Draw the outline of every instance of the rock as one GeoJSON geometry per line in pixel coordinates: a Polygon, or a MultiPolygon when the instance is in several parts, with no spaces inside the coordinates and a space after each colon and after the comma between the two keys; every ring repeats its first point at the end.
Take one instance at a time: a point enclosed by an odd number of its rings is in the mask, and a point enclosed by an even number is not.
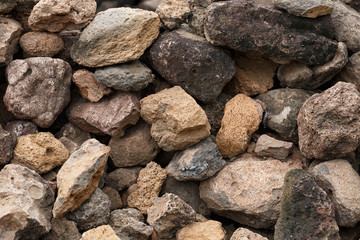
{"type": "Polygon", "coordinates": [[[276,132],[278,134],[285,140],[290,141],[297,143],[298,141],[297,118],[299,111],[305,100],[311,96],[308,92],[300,89],[290,89],[286,88],[282,89],[271,90],[266,93],[256,97],[267,105],[263,122],[265,126],[276,132]]]}
{"type": "Polygon", "coordinates": [[[70,151],[70,155],[71,154],[80,148],[81,145],[87,140],[91,138],[91,135],[87,132],[81,130],[74,125],[70,123],[66,123],[56,135],[60,142],[62,142],[66,148],[70,151]]]}
{"type": "Polygon", "coordinates": [[[75,84],[76,84],[80,91],[81,96],[91,102],[98,102],[103,96],[111,93],[111,89],[108,88],[104,85],[98,82],[95,76],[95,74],[85,69],[81,69],[76,71],[73,75],[72,79],[75,84]]]}
{"type": "Polygon", "coordinates": [[[129,195],[136,191],[138,189],[137,184],[133,184],[122,194],[121,198],[122,198],[123,207],[129,207],[128,204],[127,200],[129,195]]]}
{"type": "Polygon", "coordinates": [[[71,221],[69,221],[65,218],[55,219],[54,217],[51,221],[51,228],[50,232],[43,237],[42,240],[52,240],[56,239],[57,240],[78,240],[82,237],[78,230],[75,222],[71,221]]]}
{"type": "Polygon", "coordinates": [[[299,146],[302,153],[309,159],[315,158],[320,159],[332,159],[345,156],[347,154],[354,151],[360,144],[360,94],[354,85],[350,83],[339,82],[332,87],[319,94],[315,94],[305,101],[299,112],[298,121],[299,146]]]}
{"type": "Polygon", "coordinates": [[[258,52],[273,59],[297,60],[310,65],[324,64],[334,57],[337,47],[337,43],[331,40],[333,36],[334,28],[328,15],[318,19],[311,19],[293,16],[287,13],[276,10],[269,6],[247,1],[237,1],[218,2],[212,3],[207,9],[207,17],[205,21],[204,28],[205,35],[209,42],[215,45],[221,45],[242,52],[258,52]]]}
{"type": "Polygon", "coordinates": [[[273,228],[280,213],[280,201],[282,193],[282,188],[284,179],[286,172],[293,168],[287,164],[277,160],[264,160],[251,155],[247,158],[241,157],[232,162],[229,162],[217,175],[200,183],[200,196],[211,210],[220,215],[231,219],[239,223],[256,228],[273,228]]]}
{"type": "Polygon", "coordinates": [[[347,63],[341,72],[339,73],[338,78],[341,81],[352,83],[356,86],[359,91],[360,89],[360,51],[355,53],[349,58],[347,63]]]}
{"type": "Polygon", "coordinates": [[[222,227],[222,223],[217,221],[211,220],[204,222],[194,222],[187,225],[180,230],[178,232],[176,235],[176,239],[181,240],[196,240],[200,239],[205,240],[225,240],[225,231],[222,227]]]}
{"type": "Polygon", "coordinates": [[[0,37],[0,66],[7,65],[11,62],[13,58],[13,54],[17,51],[17,45],[21,35],[23,29],[22,28],[20,23],[12,19],[0,16],[0,32],[2,33],[0,37]]]}
{"type": "Polygon", "coordinates": [[[184,150],[176,153],[171,161],[166,168],[168,175],[174,178],[179,181],[201,181],[210,177],[214,175],[226,165],[226,161],[224,160],[215,143],[210,140],[212,139],[206,138],[195,145],[184,150]]]}
{"type": "Polygon", "coordinates": [[[153,228],[144,223],[144,217],[139,210],[132,208],[124,208],[126,209],[116,210],[111,213],[110,222],[110,226],[114,229],[117,235],[122,240],[145,240],[149,238],[153,231],[153,228]]]}
{"type": "Polygon", "coordinates": [[[129,207],[134,207],[140,210],[144,214],[146,214],[148,208],[152,206],[153,202],[153,199],[159,195],[162,185],[165,180],[167,175],[166,170],[161,168],[161,166],[154,162],[151,162],[147,164],[145,168],[140,171],[137,181],[137,189],[128,196],[127,201],[129,207]]]}
{"type": "Polygon", "coordinates": [[[17,2],[13,0],[3,0],[0,4],[0,13],[2,14],[11,12],[16,6],[17,4],[17,2]]]}
{"type": "Polygon", "coordinates": [[[336,223],[334,210],[331,201],[324,190],[318,186],[313,175],[302,170],[296,169],[290,171],[286,174],[281,202],[281,211],[275,227],[274,240],[287,239],[340,239],[338,232],[339,229],[336,223]]]}
{"type": "Polygon", "coordinates": [[[29,119],[42,128],[49,128],[70,101],[71,71],[70,65],[66,62],[60,59],[55,59],[47,57],[37,57],[33,58],[21,59],[12,61],[7,67],[6,72],[9,84],[4,97],[4,102],[8,110],[12,113],[19,119],[29,119]]]}
{"type": "Polygon", "coordinates": [[[172,29],[179,27],[185,20],[189,16],[191,15],[191,12],[189,4],[187,0],[164,0],[156,7],[156,12],[159,16],[161,20],[167,28],[172,29]]]}
{"type": "Polygon", "coordinates": [[[120,138],[111,138],[109,145],[111,149],[110,156],[112,161],[116,167],[128,167],[132,166],[145,165],[155,159],[160,150],[160,149],[155,141],[151,136],[150,131],[150,125],[142,121],[139,122],[139,123],[127,130],[126,134],[120,138]]]}
{"type": "Polygon", "coordinates": [[[197,35],[181,30],[162,33],[149,50],[149,60],[153,68],[165,79],[173,85],[177,85],[181,87],[193,97],[203,102],[211,102],[215,100],[222,90],[226,83],[230,81],[235,72],[235,65],[228,53],[221,49],[211,45],[206,39],[197,35]]]}
{"type": "Polygon", "coordinates": [[[72,59],[79,64],[88,67],[100,67],[137,60],[144,53],[145,49],[149,47],[157,37],[159,33],[160,23],[160,19],[156,13],[139,9],[123,8],[110,9],[98,13],[93,20],[82,32],[79,41],[72,47],[71,54],[72,59]]]}
{"type": "Polygon", "coordinates": [[[114,171],[109,173],[106,177],[105,179],[106,185],[111,187],[117,191],[121,191],[126,188],[130,186],[136,182],[139,175],[140,170],[143,168],[139,167],[132,167],[130,168],[119,168],[114,171]]]}
{"type": "Polygon", "coordinates": [[[12,158],[13,156],[13,152],[17,142],[17,139],[15,135],[10,132],[7,131],[0,128],[0,166],[7,164],[12,158]]]}
{"type": "Polygon", "coordinates": [[[32,30],[37,31],[59,32],[63,30],[69,30],[80,29],[84,27],[94,18],[96,10],[96,2],[93,0],[65,0],[61,1],[53,0],[40,0],[34,7],[31,12],[28,22],[32,30]]]}
{"type": "Polygon", "coordinates": [[[230,239],[231,240],[243,240],[247,239],[252,240],[268,240],[268,238],[261,236],[261,235],[251,231],[248,229],[240,227],[234,232],[230,239]]]}
{"type": "Polygon", "coordinates": [[[38,133],[38,129],[36,125],[34,123],[27,121],[16,120],[9,122],[5,125],[4,130],[8,131],[12,133],[17,137],[29,134],[36,134],[38,133]]]}
{"type": "Polygon", "coordinates": [[[210,126],[204,111],[191,96],[186,93],[182,88],[176,86],[172,88],[163,90],[155,94],[150,95],[144,98],[140,101],[141,107],[141,115],[144,120],[150,124],[152,124],[151,129],[151,135],[161,148],[166,151],[181,150],[185,149],[195,144],[204,138],[210,135],[210,126]]]}
{"type": "Polygon", "coordinates": [[[263,110],[260,105],[250,98],[242,94],[238,94],[228,102],[227,102],[225,107],[224,116],[221,123],[221,127],[219,131],[216,136],[216,144],[224,158],[230,158],[240,154],[245,151],[250,141],[252,135],[258,128],[261,122],[263,110]]]}
{"type": "Polygon", "coordinates": [[[115,65],[103,68],[97,69],[95,72],[95,76],[97,81],[107,86],[107,87],[111,87],[117,90],[130,91],[139,91],[147,87],[151,83],[152,83],[155,77],[152,73],[151,69],[144,64],[137,60],[133,62],[119,65],[115,65]]]}
{"type": "Polygon", "coordinates": [[[149,208],[147,212],[148,216],[147,221],[154,229],[159,239],[171,239],[177,233],[175,232],[190,223],[195,221],[196,215],[195,211],[187,204],[177,196],[171,193],[167,193],[160,198],[156,198],[153,203],[153,206],[149,208]]]}
{"type": "Polygon", "coordinates": [[[92,229],[91,229],[83,233],[81,240],[96,240],[100,239],[105,240],[123,240],[118,237],[117,237],[115,232],[111,227],[110,225],[103,225],[96,228],[92,229]]]}
{"type": "Polygon", "coordinates": [[[288,157],[287,156],[291,154],[294,147],[294,144],[291,142],[287,142],[275,139],[263,133],[257,141],[256,145],[255,152],[257,156],[274,158],[280,160],[284,160],[288,157]]]}
{"type": "Polygon", "coordinates": [[[107,186],[102,189],[103,193],[105,193],[108,197],[110,201],[110,210],[112,211],[118,209],[122,207],[122,202],[119,192],[114,189],[108,186],[107,186]]]}
{"type": "Polygon", "coordinates": [[[319,184],[326,192],[330,192],[330,197],[335,205],[335,209],[336,221],[339,226],[349,227],[354,227],[360,220],[360,190],[358,186],[360,185],[360,176],[352,167],[350,163],[346,160],[333,160],[317,164],[311,171],[315,176],[319,184]]]}
{"type": "Polygon", "coordinates": [[[64,43],[62,39],[57,35],[52,33],[42,32],[28,32],[23,35],[20,39],[20,45],[27,57],[52,57],[61,51],[64,47],[64,43]]]}
{"type": "Polygon", "coordinates": [[[57,175],[57,179],[58,195],[53,210],[53,214],[54,218],[59,218],[69,211],[73,211],[80,207],[90,196],[96,188],[104,172],[105,167],[110,150],[110,148],[100,143],[95,139],[89,139],[81,145],[80,149],[71,154],[68,160],[63,165],[57,175]]]}
{"type": "Polygon", "coordinates": [[[207,0],[203,1],[193,0],[188,0],[189,3],[191,11],[191,15],[189,16],[188,23],[191,28],[199,35],[204,35],[204,21],[206,17],[206,8],[215,0],[207,0]]]}
{"type": "Polygon", "coordinates": [[[356,240],[360,238],[360,224],[357,224],[357,226],[353,228],[340,228],[339,234],[341,239],[344,240],[356,240]]]}
{"type": "Polygon", "coordinates": [[[62,39],[64,43],[64,47],[61,52],[57,55],[57,57],[66,61],[72,66],[76,65],[75,64],[70,55],[70,51],[73,45],[77,42],[80,37],[81,31],[77,30],[72,30],[70,31],[63,31],[57,34],[62,38],[62,39]]]}
{"type": "Polygon", "coordinates": [[[49,231],[51,227],[50,221],[51,217],[51,210],[54,199],[54,194],[47,181],[43,179],[35,172],[23,166],[12,164],[7,164],[0,172],[0,182],[5,183],[0,185],[0,195],[2,196],[0,199],[0,239],[28,239],[35,240],[49,231]]]}
{"type": "Polygon", "coordinates": [[[63,165],[69,156],[69,152],[65,146],[49,132],[40,132],[40,133],[22,136],[18,137],[18,142],[14,150],[14,156],[11,163],[16,164],[22,165],[34,170],[40,174],[45,173],[51,170],[56,167],[63,165]]]}
{"type": "Polygon", "coordinates": [[[295,1],[287,0],[273,0],[275,6],[281,9],[283,9],[292,14],[296,16],[311,18],[317,18],[317,17],[329,14],[333,11],[332,2],[331,0],[310,0],[312,1],[304,0],[295,1]]]}
{"type": "Polygon", "coordinates": [[[100,101],[96,103],[92,103],[82,98],[78,98],[73,100],[68,108],[67,115],[70,122],[84,131],[102,135],[103,134],[107,134],[114,137],[120,137],[124,135],[124,131],[127,126],[136,124],[140,116],[140,109],[138,97],[134,93],[117,92],[109,97],[105,97],[100,101]]]}

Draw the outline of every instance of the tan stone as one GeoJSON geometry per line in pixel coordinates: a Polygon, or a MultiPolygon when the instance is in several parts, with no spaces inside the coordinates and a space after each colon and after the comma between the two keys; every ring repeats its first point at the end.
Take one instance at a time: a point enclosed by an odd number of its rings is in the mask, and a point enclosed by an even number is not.
{"type": "Polygon", "coordinates": [[[64,47],[64,43],[62,39],[57,35],[52,33],[42,32],[28,32],[23,35],[20,39],[20,45],[24,52],[27,57],[52,57],[61,51],[64,47]]]}
{"type": "Polygon", "coordinates": [[[15,148],[14,152],[14,156],[11,162],[15,164],[19,164],[27,167],[40,173],[44,173],[49,171],[58,166],[60,166],[67,160],[69,156],[69,152],[65,146],[49,132],[41,132],[36,134],[26,135],[18,137],[18,142],[15,148]]]}
{"type": "Polygon", "coordinates": [[[17,49],[17,45],[23,29],[22,28],[20,23],[12,19],[3,17],[0,16],[0,33],[1,31],[0,38],[0,66],[9,64],[12,60],[13,59],[13,55],[17,49]]]}
{"type": "Polygon", "coordinates": [[[87,231],[83,233],[81,240],[121,240],[116,234],[114,230],[112,229],[110,225],[103,225],[98,227],[87,231]]]}
{"type": "Polygon", "coordinates": [[[163,0],[160,5],[156,7],[156,13],[158,13],[160,18],[164,24],[164,25],[170,29],[173,29],[179,26],[191,13],[190,7],[188,1],[186,0],[163,0]]]}
{"type": "Polygon", "coordinates": [[[234,232],[230,239],[231,240],[268,240],[268,238],[261,236],[261,235],[251,231],[248,229],[239,227],[235,232],[234,232]]]}
{"type": "Polygon", "coordinates": [[[180,230],[178,231],[176,240],[197,240],[201,239],[202,240],[225,240],[225,231],[222,227],[222,223],[217,221],[211,220],[204,222],[194,222],[187,225],[180,230]]]}

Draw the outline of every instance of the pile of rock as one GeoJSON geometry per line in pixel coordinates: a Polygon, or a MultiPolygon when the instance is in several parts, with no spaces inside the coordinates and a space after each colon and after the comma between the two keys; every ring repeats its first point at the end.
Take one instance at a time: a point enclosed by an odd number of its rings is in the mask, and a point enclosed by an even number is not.
{"type": "Polygon", "coordinates": [[[0,160],[0,239],[133,240],[197,239],[212,240],[261,239],[360,239],[360,234],[360,70],[360,6],[355,0],[232,0],[228,1],[192,0],[97,1],[93,0],[4,0],[0,4],[0,160]]]}

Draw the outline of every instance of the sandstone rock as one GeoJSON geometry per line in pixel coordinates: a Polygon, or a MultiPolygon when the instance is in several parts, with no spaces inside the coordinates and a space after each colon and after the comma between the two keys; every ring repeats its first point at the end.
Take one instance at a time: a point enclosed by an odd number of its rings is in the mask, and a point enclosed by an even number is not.
{"type": "Polygon", "coordinates": [[[31,12],[28,22],[32,30],[36,31],[40,31],[45,30],[51,32],[59,32],[63,30],[69,30],[80,29],[84,27],[94,18],[96,10],[96,2],[93,0],[65,0],[61,1],[53,0],[40,0],[34,7],[31,12]]]}
{"type": "Polygon", "coordinates": [[[56,136],[59,140],[59,141],[63,143],[65,147],[69,150],[70,154],[79,149],[82,144],[87,140],[91,138],[90,134],[78,128],[74,125],[70,123],[66,123],[61,129],[60,132],[57,133],[56,136]]]}
{"type": "Polygon", "coordinates": [[[102,188],[102,190],[108,197],[110,201],[110,211],[118,209],[122,207],[122,202],[119,192],[114,189],[108,186],[102,188]]]}
{"type": "Polygon", "coordinates": [[[109,97],[104,97],[101,101],[94,103],[89,102],[82,98],[74,99],[69,106],[67,114],[69,121],[84,131],[99,134],[107,134],[116,137],[120,137],[124,135],[124,129],[130,125],[135,125],[140,117],[140,110],[139,101],[136,95],[132,93],[121,92],[117,92],[109,97]]]}
{"type": "Polygon", "coordinates": [[[188,1],[186,0],[164,0],[156,7],[156,13],[160,15],[159,16],[161,20],[167,28],[172,29],[179,27],[191,13],[190,7],[188,1]]]}
{"type": "Polygon", "coordinates": [[[235,66],[233,61],[229,55],[223,50],[212,45],[204,38],[194,34],[181,30],[163,33],[155,42],[150,49],[149,53],[149,57],[151,65],[161,76],[173,85],[178,85],[195,98],[203,102],[211,102],[215,100],[220,93],[225,84],[231,80],[235,72],[235,66]]]}
{"type": "Polygon", "coordinates": [[[296,1],[286,0],[273,0],[274,3],[276,7],[280,8],[285,10],[291,14],[298,16],[310,18],[317,18],[317,17],[329,14],[333,11],[332,2],[331,0],[300,0],[296,1]]]}
{"type": "Polygon", "coordinates": [[[257,156],[274,158],[280,160],[285,160],[289,154],[291,154],[294,147],[294,143],[290,142],[281,141],[264,134],[260,136],[260,137],[257,141],[256,145],[255,152],[257,156]]]}
{"type": "Polygon", "coordinates": [[[145,168],[140,171],[139,176],[137,180],[137,189],[128,196],[127,200],[127,204],[128,202],[129,207],[134,207],[140,210],[144,214],[146,214],[148,208],[152,206],[154,198],[158,196],[160,192],[162,184],[166,178],[166,170],[161,168],[158,164],[154,162],[149,162],[145,168]]]}
{"type": "Polygon", "coordinates": [[[8,110],[14,114],[19,119],[29,119],[42,128],[49,128],[58,116],[70,101],[71,69],[70,65],[61,59],[55,59],[47,57],[38,57],[34,58],[28,58],[24,60],[13,60],[7,67],[6,73],[9,84],[4,97],[4,102],[8,110]]]}
{"type": "Polygon", "coordinates": [[[338,83],[320,94],[315,94],[306,101],[299,111],[298,121],[299,146],[302,153],[308,158],[329,159],[333,159],[338,157],[342,157],[356,149],[360,143],[360,120],[359,116],[360,112],[360,94],[354,85],[350,83],[338,82],[338,83]]]}
{"type": "Polygon", "coordinates": [[[17,142],[16,136],[10,132],[7,131],[0,128],[0,166],[7,164],[12,158],[13,156],[13,152],[17,142]]]}
{"type": "Polygon", "coordinates": [[[225,107],[224,116],[221,123],[221,127],[219,131],[216,136],[216,144],[224,158],[230,158],[235,156],[245,151],[250,141],[252,135],[258,128],[261,122],[263,110],[260,105],[250,98],[242,94],[238,94],[228,102],[227,102],[225,107]]]}
{"type": "Polygon", "coordinates": [[[297,169],[290,171],[286,174],[281,202],[281,211],[275,227],[274,240],[287,239],[340,239],[338,232],[339,229],[336,223],[334,210],[331,201],[324,190],[318,186],[313,175],[302,170],[297,169]]]}
{"type": "Polygon", "coordinates": [[[133,167],[129,168],[119,168],[112,172],[111,172],[107,175],[105,179],[106,185],[111,187],[117,191],[121,191],[126,188],[135,183],[136,183],[139,173],[142,168],[140,167],[133,167]]]}
{"type": "Polygon", "coordinates": [[[42,32],[28,32],[23,35],[20,39],[20,45],[26,55],[30,57],[52,57],[61,51],[64,47],[64,43],[62,39],[57,35],[52,33],[42,32]]]}
{"type": "Polygon", "coordinates": [[[55,218],[59,218],[69,211],[73,211],[81,206],[90,196],[96,188],[103,174],[104,170],[110,150],[110,148],[100,143],[95,139],[90,139],[83,143],[79,150],[75,151],[63,165],[59,171],[57,177],[58,195],[53,210],[53,215],[55,218]]]}
{"type": "Polygon", "coordinates": [[[111,227],[110,225],[104,225],[97,227],[98,228],[91,229],[83,233],[81,240],[100,240],[98,239],[107,240],[123,240],[118,237],[117,236],[115,232],[111,227]]]}
{"type": "Polygon", "coordinates": [[[167,151],[182,150],[195,144],[210,134],[210,126],[204,111],[191,96],[186,93],[182,88],[176,86],[172,88],[163,90],[155,94],[150,95],[144,98],[140,101],[141,107],[141,115],[144,120],[151,124],[151,135],[161,148],[167,151]]]}
{"type": "Polygon", "coordinates": [[[239,227],[235,232],[234,232],[230,239],[231,240],[246,240],[244,239],[253,240],[268,240],[268,238],[261,236],[261,235],[251,231],[248,229],[239,227]]]}
{"type": "Polygon", "coordinates": [[[144,53],[145,49],[149,47],[157,37],[159,33],[160,19],[156,13],[139,9],[123,8],[114,8],[98,13],[94,19],[82,32],[79,41],[73,47],[71,51],[71,56],[74,61],[81,65],[89,67],[98,67],[105,66],[137,60],[144,53]]]}
{"type": "Polygon", "coordinates": [[[46,180],[42,179],[36,172],[22,166],[13,164],[7,164],[0,172],[0,182],[5,183],[0,185],[0,195],[2,196],[0,199],[0,239],[27,239],[36,240],[50,230],[51,226],[50,222],[52,205],[54,201],[54,194],[46,180]]]}
{"type": "Polygon", "coordinates": [[[50,232],[45,235],[42,239],[43,240],[78,240],[82,237],[78,230],[75,222],[69,221],[65,218],[55,219],[54,217],[51,221],[51,228],[50,232]]]}
{"type": "Polygon", "coordinates": [[[225,231],[222,227],[222,223],[217,221],[211,220],[204,222],[194,222],[187,225],[177,232],[176,239],[181,240],[196,240],[200,239],[205,240],[225,240],[225,231]]]}
{"type": "Polygon", "coordinates": [[[9,122],[5,125],[4,130],[8,131],[12,133],[17,137],[29,134],[36,134],[38,133],[38,129],[36,125],[34,123],[27,121],[16,120],[9,122]]]}
{"type": "Polygon", "coordinates": [[[13,58],[13,54],[15,53],[17,49],[17,45],[21,35],[23,29],[22,28],[20,23],[12,19],[0,16],[0,32],[2,33],[0,37],[0,66],[6,65],[10,63],[11,62],[13,58]]]}
{"type": "Polygon", "coordinates": [[[338,76],[338,79],[341,81],[352,83],[356,86],[359,91],[360,89],[360,51],[355,53],[348,59],[348,60],[347,64],[345,66],[338,76]]]}
{"type": "Polygon", "coordinates": [[[28,135],[18,137],[18,142],[14,150],[14,156],[11,162],[15,164],[19,164],[27,167],[41,174],[49,171],[58,166],[60,166],[67,160],[69,156],[69,152],[63,144],[58,140],[49,132],[39,132],[41,133],[28,135]]]}

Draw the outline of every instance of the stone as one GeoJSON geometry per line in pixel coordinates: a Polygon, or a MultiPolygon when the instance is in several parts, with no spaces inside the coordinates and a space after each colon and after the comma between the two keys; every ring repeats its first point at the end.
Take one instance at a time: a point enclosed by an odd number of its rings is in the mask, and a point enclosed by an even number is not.
{"type": "Polygon", "coordinates": [[[224,116],[221,123],[221,127],[216,136],[216,140],[215,141],[223,157],[227,158],[231,158],[235,156],[244,152],[250,142],[251,136],[258,128],[261,122],[262,118],[263,109],[259,104],[249,97],[243,94],[239,94],[226,103],[225,107],[224,116]]]}
{"type": "Polygon", "coordinates": [[[29,134],[37,134],[38,132],[38,127],[33,123],[29,121],[16,120],[8,122],[3,129],[12,133],[17,137],[29,134]]]}
{"type": "Polygon", "coordinates": [[[290,171],[286,174],[281,202],[281,211],[275,227],[274,240],[287,239],[340,239],[338,232],[339,230],[335,220],[335,213],[331,201],[324,190],[317,184],[313,175],[312,174],[299,169],[295,169],[290,171]]]}
{"type": "Polygon", "coordinates": [[[196,240],[200,239],[205,240],[225,240],[225,231],[222,227],[222,223],[217,221],[211,220],[204,222],[194,222],[187,225],[181,229],[180,229],[176,235],[176,239],[181,240],[196,240]]]}
{"type": "Polygon", "coordinates": [[[242,52],[257,52],[267,57],[274,59],[296,60],[311,65],[324,64],[334,57],[337,47],[337,42],[331,40],[334,33],[334,28],[328,15],[318,19],[313,19],[297,17],[285,12],[274,9],[272,6],[259,4],[254,2],[232,0],[234,1],[218,2],[212,3],[207,9],[207,17],[205,21],[204,28],[205,35],[208,41],[213,44],[227,47],[242,52]]]}
{"type": "Polygon", "coordinates": [[[78,230],[75,222],[71,221],[69,221],[65,218],[55,219],[54,217],[51,221],[51,228],[50,232],[45,235],[42,239],[43,240],[55,240],[53,239],[60,240],[78,240],[82,237],[78,230]]]}
{"type": "Polygon", "coordinates": [[[64,47],[64,43],[62,39],[57,35],[52,33],[42,32],[28,32],[21,36],[20,41],[20,45],[27,57],[52,57],[61,51],[64,47]]]}
{"type": "Polygon", "coordinates": [[[139,167],[132,167],[130,168],[119,168],[111,172],[106,176],[105,181],[106,185],[111,187],[117,191],[119,191],[119,192],[137,182],[137,179],[139,175],[140,170],[143,168],[139,167]]]}
{"type": "Polygon", "coordinates": [[[257,99],[267,104],[265,115],[263,121],[264,126],[274,131],[285,140],[290,141],[297,144],[298,140],[297,117],[300,109],[304,103],[311,95],[307,92],[303,90],[299,89],[293,89],[284,88],[280,89],[271,90],[264,94],[258,96],[257,99]]]}
{"type": "Polygon", "coordinates": [[[4,102],[8,110],[12,113],[19,119],[26,119],[31,120],[41,128],[49,128],[70,101],[71,72],[72,72],[70,65],[66,62],[60,59],[56,59],[47,57],[37,57],[33,58],[21,59],[12,61],[7,67],[6,72],[9,84],[4,97],[4,102]]]}
{"type": "Polygon", "coordinates": [[[229,218],[239,223],[255,228],[264,228],[268,229],[273,228],[280,213],[280,203],[282,192],[282,188],[285,175],[292,168],[286,163],[276,160],[270,159],[265,161],[261,158],[250,155],[250,157],[241,157],[227,164],[217,175],[200,183],[200,196],[211,210],[221,216],[229,218]]]}
{"type": "Polygon", "coordinates": [[[191,28],[199,35],[204,35],[204,21],[206,17],[206,8],[215,0],[196,1],[198,0],[189,0],[190,10],[191,8],[191,14],[188,19],[188,23],[191,28]]]}
{"type": "Polygon", "coordinates": [[[247,239],[252,240],[268,240],[268,238],[261,236],[261,235],[251,231],[251,230],[244,228],[240,227],[234,232],[230,239],[231,240],[243,240],[247,239]]]}
{"type": "Polygon", "coordinates": [[[281,9],[283,9],[292,14],[296,16],[311,18],[317,18],[317,17],[329,14],[333,11],[332,2],[331,0],[310,0],[312,1],[306,0],[293,1],[289,0],[273,0],[275,6],[281,9]]]}
{"type": "Polygon", "coordinates": [[[155,199],[159,194],[164,181],[165,181],[167,174],[165,169],[161,168],[161,166],[154,162],[151,162],[146,165],[146,167],[140,171],[137,181],[137,189],[128,196],[127,201],[129,207],[133,207],[139,209],[143,214],[147,214],[147,209],[152,206],[154,197],[155,199]]]}
{"type": "Polygon", "coordinates": [[[291,154],[294,147],[294,144],[291,142],[287,142],[275,139],[265,134],[262,134],[256,142],[255,153],[257,156],[274,158],[280,160],[284,160],[291,154]]]}
{"type": "Polygon", "coordinates": [[[315,176],[319,185],[326,191],[332,200],[335,206],[336,221],[338,225],[350,228],[355,226],[360,220],[360,190],[358,186],[360,185],[360,176],[352,167],[348,161],[339,159],[320,163],[310,170],[315,176]]]}
{"type": "Polygon", "coordinates": [[[141,117],[151,125],[151,135],[161,148],[166,151],[183,150],[195,144],[204,138],[210,135],[210,125],[204,111],[191,96],[186,93],[181,87],[176,86],[172,88],[163,90],[155,94],[150,95],[140,100],[141,108],[141,117]]]}
{"type": "Polygon", "coordinates": [[[93,20],[82,32],[80,36],[79,41],[74,44],[71,51],[71,56],[74,61],[79,64],[88,67],[100,67],[137,60],[152,43],[158,37],[160,25],[160,19],[156,13],[139,9],[121,7],[109,9],[98,13],[93,20]]]}
{"type": "Polygon", "coordinates": [[[360,224],[357,224],[356,227],[352,228],[340,228],[339,234],[341,239],[344,240],[356,240],[360,238],[360,224]]]}
{"type": "Polygon", "coordinates": [[[112,161],[116,167],[127,167],[136,166],[140,165],[143,166],[155,159],[160,150],[159,146],[151,136],[150,131],[150,125],[149,125],[143,121],[139,121],[136,125],[128,129],[126,133],[123,137],[119,138],[111,138],[109,145],[110,149],[111,147],[110,156],[112,161]]]}
{"type": "Polygon", "coordinates": [[[0,199],[0,239],[27,239],[36,240],[49,231],[51,227],[50,218],[51,220],[51,211],[54,200],[54,194],[47,181],[43,179],[35,172],[23,166],[14,164],[7,164],[0,172],[0,182],[5,183],[0,185],[0,195],[2,196],[0,199]]]}
{"type": "Polygon", "coordinates": [[[110,210],[112,211],[118,209],[122,207],[122,202],[119,192],[114,189],[108,186],[102,188],[103,193],[105,193],[108,197],[110,201],[110,210]]]}
{"type": "Polygon", "coordinates": [[[59,32],[63,30],[71,30],[80,29],[84,27],[94,18],[96,10],[96,1],[92,0],[65,0],[61,1],[53,0],[40,0],[34,7],[32,10],[28,21],[29,25],[33,31],[38,31],[59,32]]]}
{"type": "Polygon", "coordinates": [[[79,150],[75,151],[63,165],[60,169],[57,175],[57,179],[58,195],[53,210],[53,214],[54,218],[60,218],[66,213],[78,209],[90,196],[95,190],[104,172],[105,167],[110,150],[110,148],[100,143],[95,139],[89,139],[82,144],[79,150]]]}
{"type": "Polygon", "coordinates": [[[215,143],[210,140],[212,139],[206,138],[195,145],[184,150],[176,153],[171,161],[166,168],[168,175],[174,178],[179,181],[201,181],[205,179],[210,178],[223,168],[226,164],[226,162],[223,158],[215,143]]]}
{"type": "Polygon", "coordinates": [[[72,77],[73,82],[75,83],[79,90],[82,97],[90,101],[91,102],[98,102],[103,96],[111,93],[111,89],[108,88],[104,85],[98,82],[95,76],[95,74],[85,69],[80,69],[75,72],[72,77]]]}
{"type": "Polygon", "coordinates": [[[189,4],[187,0],[164,0],[156,7],[156,12],[159,16],[161,20],[167,28],[172,29],[174,29],[180,26],[187,18],[187,17],[191,15],[191,12],[189,4]]]}
{"type": "Polygon", "coordinates": [[[65,147],[69,150],[70,154],[79,149],[82,144],[87,140],[91,138],[91,135],[87,132],[83,131],[74,125],[70,123],[66,123],[61,129],[55,136],[59,139],[59,141],[63,143],[65,147]]]}
{"type": "Polygon", "coordinates": [[[153,228],[145,223],[144,217],[139,210],[132,208],[127,208],[123,209],[116,210],[111,212],[111,215],[109,223],[111,227],[115,230],[117,236],[121,238],[121,240],[147,240],[153,232],[153,228]]]}
{"type": "Polygon", "coordinates": [[[17,139],[15,135],[8,131],[4,130],[0,128],[0,166],[2,166],[6,164],[11,160],[13,156],[13,152],[17,142],[17,139]]]}
{"type": "Polygon", "coordinates": [[[81,240],[96,240],[100,239],[105,240],[123,240],[118,237],[117,236],[115,232],[111,227],[110,225],[103,225],[92,229],[91,229],[83,233],[81,240]]]}
{"type": "Polygon", "coordinates": [[[359,91],[360,89],[360,51],[359,51],[350,56],[347,63],[340,73],[339,72],[338,79],[341,81],[352,83],[356,86],[359,91]]]}
{"type": "Polygon", "coordinates": [[[360,112],[360,94],[352,83],[338,82],[332,87],[319,94],[315,94],[306,100],[301,108],[297,119],[298,123],[299,147],[302,153],[309,159],[315,158],[320,159],[332,159],[342,157],[349,153],[354,151],[360,144],[360,120],[359,116],[360,112]]]}
{"type": "Polygon", "coordinates": [[[112,95],[105,97],[100,101],[96,103],[92,103],[82,98],[73,99],[67,111],[67,115],[70,122],[84,131],[100,135],[107,134],[114,137],[120,137],[124,135],[125,128],[131,125],[135,125],[140,117],[140,107],[138,97],[133,93],[121,92],[117,92],[112,95]]]}
{"type": "Polygon", "coordinates": [[[17,45],[19,41],[22,31],[23,30],[20,23],[15,20],[8,18],[0,16],[0,30],[2,34],[1,33],[0,42],[0,66],[6,65],[10,63],[11,62],[13,58],[13,54],[17,51],[17,45]]]}
{"type": "Polygon", "coordinates": [[[121,199],[122,197],[123,207],[129,207],[128,204],[127,200],[129,195],[136,191],[138,189],[137,184],[133,184],[122,194],[121,199]]]}
{"type": "Polygon", "coordinates": [[[13,0],[3,0],[0,4],[0,13],[2,14],[11,12],[16,6],[17,4],[17,2],[13,0]]]}
{"type": "Polygon", "coordinates": [[[149,51],[149,58],[150,64],[162,77],[173,85],[178,85],[195,98],[206,103],[214,101],[220,93],[227,82],[229,82],[234,75],[235,71],[235,65],[229,54],[223,50],[212,45],[203,37],[181,30],[177,30],[170,32],[165,32],[154,42],[149,51]]]}
{"type": "Polygon", "coordinates": [[[41,133],[26,135],[18,137],[18,141],[16,146],[14,150],[14,155],[11,163],[16,164],[22,165],[34,170],[40,174],[45,173],[51,170],[56,167],[63,165],[69,156],[69,152],[65,146],[49,132],[39,132],[41,133]]]}
{"type": "Polygon", "coordinates": [[[68,62],[71,66],[75,66],[76,65],[74,61],[72,59],[70,55],[70,51],[73,45],[77,42],[80,37],[81,31],[77,30],[73,30],[69,31],[62,31],[58,33],[58,37],[59,35],[62,39],[64,43],[64,47],[61,52],[57,55],[58,58],[63,59],[63,60],[68,62]]]}

